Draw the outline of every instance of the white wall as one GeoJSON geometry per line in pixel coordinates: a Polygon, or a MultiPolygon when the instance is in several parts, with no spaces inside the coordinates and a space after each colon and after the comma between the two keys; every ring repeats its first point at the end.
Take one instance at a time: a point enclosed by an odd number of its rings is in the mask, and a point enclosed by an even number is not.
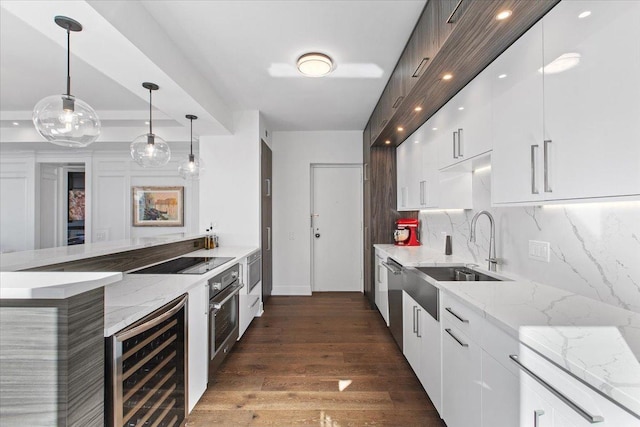
{"type": "Polygon", "coordinates": [[[85,177],[87,190],[86,200],[88,217],[85,222],[86,241],[97,241],[97,233],[103,234],[106,240],[115,240],[127,238],[185,232],[190,233],[198,231],[198,183],[183,180],[177,173],[178,165],[188,156],[188,146],[173,142],[172,147],[172,159],[167,166],[157,169],[143,169],[131,160],[127,145],[111,151],[73,150],[35,151],[13,152],[3,150],[0,165],[0,204],[1,208],[0,241],[0,250],[4,252],[34,249],[37,241],[40,213],[46,216],[46,212],[38,212],[38,171],[40,163],[85,163],[85,177]],[[185,227],[132,227],[131,198],[131,186],[185,186],[185,227]]]}
{"type": "Polygon", "coordinates": [[[219,237],[221,246],[260,246],[260,113],[256,110],[234,113],[234,133],[229,136],[201,136],[200,141],[200,156],[205,164],[206,170],[200,181],[200,206],[199,231],[204,232],[212,222],[219,237]]]}
{"type": "Polygon", "coordinates": [[[273,295],[311,295],[311,280],[310,276],[311,260],[310,212],[311,192],[311,164],[324,163],[362,163],[362,131],[313,131],[309,132],[274,132],[271,147],[273,151],[273,295]],[[293,241],[288,237],[293,233],[293,241]]]}
{"type": "Polygon", "coordinates": [[[477,225],[477,244],[469,242],[470,221],[475,213],[483,209],[490,210],[496,221],[496,243],[497,257],[502,260],[498,270],[538,282],[558,287],[640,313],[640,202],[595,203],[523,207],[491,207],[491,172],[486,170],[473,174],[473,210],[450,212],[421,213],[421,242],[438,250],[444,250],[443,231],[453,236],[453,254],[487,268],[486,258],[488,254],[489,234],[490,227],[487,218],[479,218],[477,225]],[[551,243],[551,255],[549,263],[528,258],[528,240],[545,241],[551,243]]]}

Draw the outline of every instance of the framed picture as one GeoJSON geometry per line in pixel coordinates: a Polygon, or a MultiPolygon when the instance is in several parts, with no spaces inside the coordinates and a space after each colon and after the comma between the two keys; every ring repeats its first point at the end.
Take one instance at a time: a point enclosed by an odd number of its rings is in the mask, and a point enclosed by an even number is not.
{"type": "Polygon", "coordinates": [[[132,187],[132,198],[133,226],[147,226],[178,227],[184,225],[184,187],[132,187]]]}

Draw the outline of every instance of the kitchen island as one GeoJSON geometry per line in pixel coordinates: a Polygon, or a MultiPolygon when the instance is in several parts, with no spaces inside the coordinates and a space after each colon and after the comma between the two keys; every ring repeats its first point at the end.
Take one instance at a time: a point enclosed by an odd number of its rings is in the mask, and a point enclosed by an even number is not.
{"type": "Polygon", "coordinates": [[[187,293],[191,289],[256,251],[256,247],[228,247],[211,250],[195,250],[181,256],[224,256],[233,258],[230,262],[200,275],[132,275],[119,271],[46,271],[48,263],[73,265],[76,261],[89,262],[95,257],[117,257],[124,252],[156,248],[163,254],[163,245],[190,243],[200,235],[175,235],[167,237],[136,239],[131,241],[90,245],[84,248],[74,247],[48,249],[0,255],[0,263],[4,271],[0,273],[0,417],[6,426],[43,425],[104,426],[105,363],[104,338],[133,323],[180,295],[187,293]],[[34,268],[40,271],[19,271],[34,268]]]}

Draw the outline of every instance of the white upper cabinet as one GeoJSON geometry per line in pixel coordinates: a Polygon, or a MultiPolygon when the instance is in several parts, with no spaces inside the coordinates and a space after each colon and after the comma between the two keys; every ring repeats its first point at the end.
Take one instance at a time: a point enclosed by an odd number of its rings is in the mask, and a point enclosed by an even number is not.
{"type": "Polygon", "coordinates": [[[543,200],[541,171],[543,136],[543,78],[539,71],[542,61],[542,22],[538,22],[485,70],[491,78],[493,109],[492,125],[493,131],[492,173],[492,202],[497,203],[530,202],[543,200]]]}
{"type": "Polygon", "coordinates": [[[640,1],[597,1],[587,0],[562,2],[543,19],[544,48],[544,142],[547,146],[547,168],[542,182],[546,200],[635,195],[640,194],[640,1]]]}
{"type": "Polygon", "coordinates": [[[640,194],[640,69],[640,1],[568,1],[560,3],[486,69],[491,73],[493,107],[492,200],[494,204],[524,203],[620,196],[636,196],[640,194]]]}
{"type": "Polygon", "coordinates": [[[491,81],[488,73],[484,70],[443,107],[443,117],[447,118],[441,121],[439,128],[440,132],[439,165],[440,169],[456,164],[490,151],[492,147],[491,116],[491,81]]]}

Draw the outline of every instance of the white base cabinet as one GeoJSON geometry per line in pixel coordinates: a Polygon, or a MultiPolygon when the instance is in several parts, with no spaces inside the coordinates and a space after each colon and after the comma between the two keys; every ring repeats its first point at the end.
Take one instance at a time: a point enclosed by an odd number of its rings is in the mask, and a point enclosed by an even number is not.
{"type": "Polygon", "coordinates": [[[386,261],[386,257],[378,250],[376,250],[375,255],[376,255],[375,262],[375,303],[387,326],[389,326],[388,299],[388,282],[387,271],[382,263],[386,261]]]}
{"type": "Polygon", "coordinates": [[[424,310],[421,305],[405,292],[403,292],[403,353],[423,386],[435,408],[440,414],[442,409],[441,345],[440,324],[424,310]]]}
{"type": "Polygon", "coordinates": [[[189,296],[188,307],[188,364],[188,410],[190,413],[207,388],[208,379],[209,345],[208,347],[209,300],[209,289],[207,281],[203,281],[188,292],[189,296]]]}

